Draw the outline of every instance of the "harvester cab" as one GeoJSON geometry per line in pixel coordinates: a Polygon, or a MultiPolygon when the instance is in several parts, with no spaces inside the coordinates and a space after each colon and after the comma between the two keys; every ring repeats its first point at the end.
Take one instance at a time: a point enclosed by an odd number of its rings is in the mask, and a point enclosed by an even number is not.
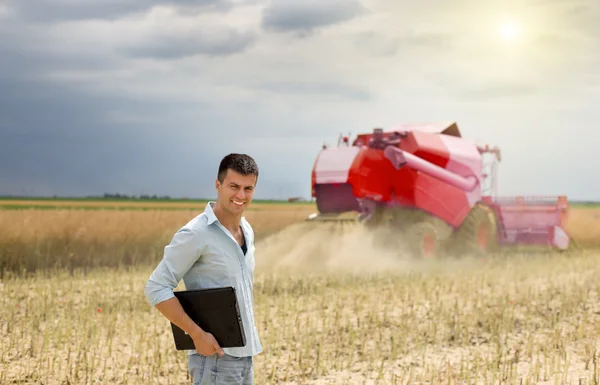
{"type": "Polygon", "coordinates": [[[323,146],[314,163],[311,179],[311,193],[319,210],[307,219],[313,221],[350,221],[360,223],[380,234],[387,234],[386,241],[418,257],[431,257],[449,254],[481,254],[493,251],[502,246],[517,245],[537,245],[565,249],[569,246],[569,238],[565,230],[568,207],[567,197],[498,197],[497,192],[497,170],[501,157],[499,148],[486,145],[478,145],[463,138],[456,123],[444,124],[400,125],[389,131],[377,128],[368,133],[360,134],[350,143],[350,136],[341,135],[336,147],[323,146]]]}

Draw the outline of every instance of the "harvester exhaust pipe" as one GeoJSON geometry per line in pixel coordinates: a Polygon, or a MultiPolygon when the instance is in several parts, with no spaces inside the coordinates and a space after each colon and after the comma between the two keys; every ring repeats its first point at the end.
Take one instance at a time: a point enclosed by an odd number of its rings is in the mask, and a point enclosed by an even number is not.
{"type": "Polygon", "coordinates": [[[474,190],[478,184],[478,180],[475,176],[463,177],[453,173],[445,169],[407,152],[403,151],[397,147],[389,145],[384,150],[384,154],[390,161],[397,170],[407,165],[414,169],[441,180],[465,191],[470,192],[474,190]]]}

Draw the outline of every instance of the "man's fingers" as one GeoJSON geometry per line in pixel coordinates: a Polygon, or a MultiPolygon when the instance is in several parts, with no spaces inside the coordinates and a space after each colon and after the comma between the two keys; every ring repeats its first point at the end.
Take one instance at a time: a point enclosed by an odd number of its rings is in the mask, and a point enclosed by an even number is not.
{"type": "Polygon", "coordinates": [[[221,347],[217,344],[213,345],[213,346],[215,349],[216,353],[217,353],[222,357],[224,354],[224,352],[221,347]]]}

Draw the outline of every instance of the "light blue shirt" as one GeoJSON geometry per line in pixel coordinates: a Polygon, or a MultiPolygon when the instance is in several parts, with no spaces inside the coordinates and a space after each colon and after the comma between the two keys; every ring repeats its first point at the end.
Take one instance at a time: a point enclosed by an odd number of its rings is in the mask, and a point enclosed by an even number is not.
{"type": "MultiPolygon", "coordinates": [[[[183,278],[186,290],[231,286],[235,288],[246,339],[246,346],[234,348],[223,348],[224,352],[230,355],[239,357],[256,355],[262,351],[255,322],[253,307],[253,279],[255,264],[254,231],[245,218],[240,221],[248,252],[245,255],[234,237],[218,220],[213,211],[215,202],[209,202],[206,206],[205,211],[194,218],[175,233],[169,245],[165,246],[163,258],[149,278],[145,288],[145,295],[152,306],[174,297],[173,291],[183,278]]],[[[188,354],[195,354],[196,350],[189,350],[188,354]]]]}

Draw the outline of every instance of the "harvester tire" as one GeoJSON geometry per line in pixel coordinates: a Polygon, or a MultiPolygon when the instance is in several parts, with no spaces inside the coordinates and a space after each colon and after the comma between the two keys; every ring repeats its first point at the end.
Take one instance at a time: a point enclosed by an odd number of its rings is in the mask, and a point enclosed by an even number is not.
{"type": "Polygon", "coordinates": [[[406,250],[410,256],[418,259],[431,258],[440,258],[446,255],[446,249],[453,231],[452,227],[441,219],[433,216],[425,211],[417,209],[393,208],[380,208],[368,225],[373,231],[375,243],[388,249],[396,249],[403,255],[406,250]]]}
{"type": "Polygon", "coordinates": [[[498,246],[497,235],[497,221],[492,210],[485,205],[477,204],[472,209],[462,224],[456,231],[453,237],[451,247],[453,256],[482,256],[497,250],[498,246]]]}
{"type": "Polygon", "coordinates": [[[408,227],[404,235],[405,242],[411,256],[417,259],[436,259],[442,257],[443,253],[443,247],[444,241],[438,227],[433,223],[429,221],[424,221],[422,222],[413,224],[408,227]]]}

